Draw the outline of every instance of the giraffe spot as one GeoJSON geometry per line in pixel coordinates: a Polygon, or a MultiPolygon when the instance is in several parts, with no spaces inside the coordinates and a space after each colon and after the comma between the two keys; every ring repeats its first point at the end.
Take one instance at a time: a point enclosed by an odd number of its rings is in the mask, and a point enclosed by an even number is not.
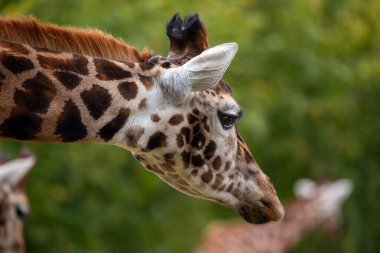
{"type": "Polygon", "coordinates": [[[192,124],[198,120],[196,116],[190,113],[189,113],[187,117],[188,119],[189,124],[192,124]]]}
{"type": "Polygon", "coordinates": [[[163,174],[162,173],[162,172],[159,168],[158,166],[150,165],[146,165],[145,167],[146,169],[155,173],[163,174]]]}
{"type": "Polygon", "coordinates": [[[214,189],[220,188],[219,187],[222,183],[224,179],[224,176],[222,174],[218,173],[219,174],[216,174],[215,180],[211,187],[214,189]]]}
{"type": "Polygon", "coordinates": [[[212,164],[213,167],[216,171],[220,169],[221,165],[221,161],[222,163],[220,156],[217,156],[214,160],[212,164]]]}
{"type": "Polygon", "coordinates": [[[91,116],[95,119],[99,119],[109,107],[111,104],[112,99],[110,95],[106,89],[98,85],[93,85],[91,89],[82,91],[80,95],[84,103],[89,111],[91,116]]]}
{"type": "Polygon", "coordinates": [[[229,161],[227,161],[225,165],[225,169],[223,170],[228,171],[231,167],[231,162],[229,161]]]}
{"type": "Polygon", "coordinates": [[[161,64],[161,67],[166,68],[166,69],[170,68],[171,64],[170,62],[165,62],[161,64]]]}
{"type": "Polygon", "coordinates": [[[192,147],[197,148],[195,149],[200,149],[204,146],[205,142],[205,136],[201,133],[197,133],[199,134],[196,134],[193,138],[191,142],[192,147]]]}
{"type": "Polygon", "coordinates": [[[226,188],[227,187],[226,184],[223,184],[216,190],[220,191],[224,191],[226,188]]]}
{"type": "Polygon", "coordinates": [[[7,69],[14,74],[18,74],[23,72],[26,71],[31,70],[35,67],[31,60],[21,56],[16,56],[9,54],[3,51],[0,55],[0,60],[3,66],[7,69]]]}
{"type": "Polygon", "coordinates": [[[198,109],[195,108],[195,110],[194,108],[192,112],[196,115],[198,115],[200,113],[198,109]]]}
{"type": "Polygon", "coordinates": [[[3,123],[0,126],[0,135],[4,137],[13,138],[19,140],[30,140],[34,138],[37,133],[41,131],[41,127],[42,119],[41,117],[33,113],[26,111],[21,111],[17,109],[13,109],[9,118],[5,119],[3,123]]]}
{"type": "MultiPolygon", "coordinates": [[[[248,174],[250,174],[252,176],[256,176],[259,172],[259,170],[255,169],[248,169],[247,172],[248,170],[248,174]]],[[[271,183],[272,183],[271,179],[268,177],[267,176],[267,180],[271,183]]]]}
{"type": "Polygon", "coordinates": [[[206,131],[209,132],[210,132],[210,127],[208,123],[206,121],[203,126],[206,131]]]}
{"type": "Polygon", "coordinates": [[[183,162],[184,168],[188,168],[190,164],[191,156],[190,152],[184,151],[181,153],[181,157],[183,162]]]}
{"type": "Polygon", "coordinates": [[[38,72],[35,77],[32,78],[25,81],[22,86],[25,90],[16,89],[14,96],[14,100],[15,104],[32,112],[39,113],[46,113],[52,100],[56,94],[56,89],[53,84],[45,75],[40,72],[38,72]]]}
{"type": "Polygon", "coordinates": [[[154,122],[159,122],[160,120],[160,116],[159,118],[158,114],[152,114],[151,116],[151,120],[154,122]]]}
{"type": "Polygon", "coordinates": [[[116,116],[110,121],[100,129],[99,133],[100,137],[106,141],[109,141],[122,127],[128,119],[128,118],[130,114],[130,109],[128,108],[122,108],[121,110],[120,108],[118,115],[116,116]]]}
{"type": "Polygon", "coordinates": [[[176,138],[177,146],[177,147],[182,148],[184,144],[183,135],[181,134],[177,134],[176,138]]]}
{"type": "Polygon", "coordinates": [[[175,171],[172,165],[167,163],[161,163],[160,166],[163,171],[168,172],[175,172],[175,171]]]}
{"type": "Polygon", "coordinates": [[[77,87],[80,83],[82,79],[77,75],[69,72],[55,71],[53,75],[60,81],[60,83],[68,89],[71,90],[77,87]]]}
{"type": "Polygon", "coordinates": [[[166,153],[164,156],[165,160],[170,160],[174,158],[174,153],[166,153]]]}
{"type": "Polygon", "coordinates": [[[216,149],[216,144],[212,139],[206,147],[204,151],[204,155],[207,160],[208,160],[214,156],[216,149]]]}
{"type": "Polygon", "coordinates": [[[231,193],[233,195],[237,197],[238,195],[239,197],[239,190],[240,189],[236,188],[232,190],[231,193]]]}
{"type": "Polygon", "coordinates": [[[196,156],[192,156],[191,159],[191,164],[196,167],[202,167],[200,166],[204,165],[204,161],[201,156],[202,155],[194,155],[196,156]]]}
{"type": "Polygon", "coordinates": [[[202,174],[201,179],[203,182],[208,183],[212,180],[213,176],[212,172],[210,170],[202,174]]]}
{"type": "Polygon", "coordinates": [[[155,65],[154,63],[148,62],[143,62],[139,63],[139,64],[142,71],[146,71],[152,69],[155,65]]]}
{"type": "Polygon", "coordinates": [[[254,162],[254,159],[250,152],[245,148],[244,151],[244,156],[247,163],[251,163],[254,162]]]}
{"type": "Polygon", "coordinates": [[[142,84],[143,84],[147,91],[151,90],[153,86],[153,81],[151,77],[145,76],[139,74],[139,78],[142,84]]]}
{"type": "Polygon", "coordinates": [[[107,81],[110,80],[118,80],[126,78],[130,78],[132,76],[131,72],[124,69],[113,62],[108,60],[102,59],[94,59],[94,62],[97,73],[96,77],[101,80],[107,81]]]}
{"type": "Polygon", "coordinates": [[[128,62],[123,62],[127,67],[133,69],[135,65],[134,63],[128,62]]]}
{"type": "Polygon", "coordinates": [[[232,192],[234,187],[234,183],[232,182],[231,182],[226,190],[228,192],[232,192]]]}
{"type": "Polygon", "coordinates": [[[138,142],[143,134],[144,133],[144,129],[141,127],[134,127],[136,128],[129,129],[125,136],[127,145],[131,147],[136,147],[138,142]]]}
{"type": "Polygon", "coordinates": [[[190,142],[190,129],[188,127],[184,127],[181,129],[181,133],[185,138],[185,142],[188,143],[190,142]]]}
{"type": "Polygon", "coordinates": [[[175,166],[175,162],[173,158],[174,158],[174,154],[172,153],[166,153],[164,156],[165,161],[167,165],[171,166],[175,166]]]}
{"type": "Polygon", "coordinates": [[[139,109],[142,110],[146,109],[147,107],[147,99],[145,98],[141,100],[138,106],[139,109]]]}
{"type": "Polygon", "coordinates": [[[73,101],[71,99],[65,102],[62,114],[58,118],[56,129],[54,133],[61,137],[63,142],[71,142],[79,140],[87,136],[87,130],[81,119],[80,111],[73,101]]]}
{"type": "Polygon", "coordinates": [[[0,47],[3,47],[8,49],[13,53],[18,54],[27,55],[29,54],[29,50],[23,46],[24,45],[18,43],[14,43],[3,41],[0,42],[0,47]]]}
{"type": "Polygon", "coordinates": [[[250,176],[249,177],[249,173],[245,170],[242,171],[242,172],[244,179],[244,180],[248,180],[250,176]]]}
{"type": "Polygon", "coordinates": [[[73,58],[69,59],[61,59],[53,57],[48,57],[40,55],[37,56],[38,60],[42,68],[53,70],[60,70],[66,72],[68,71],[73,72],[84,75],[88,75],[88,67],[87,69],[88,62],[87,58],[83,57],[84,56],[73,55],[73,58]]]}
{"type": "Polygon", "coordinates": [[[163,133],[160,131],[158,131],[151,135],[148,141],[148,143],[146,147],[148,150],[152,150],[158,148],[163,147],[167,145],[167,136],[163,133]]]}
{"type": "Polygon", "coordinates": [[[5,79],[5,75],[1,72],[0,73],[0,89],[3,84],[3,80],[5,79]]]}
{"type": "Polygon", "coordinates": [[[133,154],[134,157],[140,162],[144,161],[145,160],[142,156],[137,154],[133,154]]]}
{"type": "Polygon", "coordinates": [[[193,135],[195,135],[201,132],[201,129],[199,124],[197,124],[192,128],[193,131],[193,135]]]}
{"type": "Polygon", "coordinates": [[[172,125],[175,126],[173,125],[177,125],[180,124],[184,119],[184,118],[182,114],[176,114],[174,115],[170,118],[168,122],[172,125]]]}
{"type": "Polygon", "coordinates": [[[119,83],[118,88],[119,91],[122,96],[129,101],[130,100],[134,99],[137,95],[138,87],[135,82],[131,82],[125,81],[127,82],[123,82],[119,83]]]}

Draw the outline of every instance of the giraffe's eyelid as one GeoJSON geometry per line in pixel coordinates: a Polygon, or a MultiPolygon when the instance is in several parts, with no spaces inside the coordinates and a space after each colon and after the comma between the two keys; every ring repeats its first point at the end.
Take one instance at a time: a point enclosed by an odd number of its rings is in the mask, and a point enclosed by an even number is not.
{"type": "Polygon", "coordinates": [[[229,111],[223,111],[225,112],[220,111],[224,114],[227,115],[234,117],[238,118],[236,119],[239,120],[243,117],[244,113],[243,109],[239,108],[237,112],[231,110],[229,111]]]}

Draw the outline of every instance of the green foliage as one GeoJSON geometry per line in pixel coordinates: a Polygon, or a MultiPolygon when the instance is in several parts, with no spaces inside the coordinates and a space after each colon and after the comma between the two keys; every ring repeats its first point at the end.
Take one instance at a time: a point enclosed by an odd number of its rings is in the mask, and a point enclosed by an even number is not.
{"type": "MultiPolygon", "coordinates": [[[[319,231],[312,234],[293,251],[298,252],[379,252],[380,223],[378,217],[380,206],[377,195],[380,191],[380,102],[380,27],[380,1],[340,0],[293,0],[277,1],[273,0],[175,1],[68,0],[57,1],[40,0],[4,1],[0,2],[0,13],[4,15],[32,14],[44,21],[70,25],[98,27],[140,48],[148,47],[160,54],[166,55],[168,44],[164,28],[165,23],[176,11],[187,15],[197,11],[208,28],[211,45],[232,41],[239,42],[239,52],[225,78],[232,86],[235,96],[245,109],[245,117],[241,122],[239,128],[262,167],[273,180],[282,200],[290,199],[292,183],[299,177],[311,177],[315,179],[345,177],[353,179],[355,192],[344,207],[344,221],[341,233],[332,240],[319,231]]],[[[127,151],[115,147],[92,144],[38,144],[1,141],[0,148],[14,154],[24,144],[36,152],[39,160],[30,177],[28,189],[33,212],[26,226],[28,252],[191,252],[200,239],[207,223],[215,219],[237,217],[233,211],[210,202],[186,196],[172,189],[139,165],[127,151]]]]}

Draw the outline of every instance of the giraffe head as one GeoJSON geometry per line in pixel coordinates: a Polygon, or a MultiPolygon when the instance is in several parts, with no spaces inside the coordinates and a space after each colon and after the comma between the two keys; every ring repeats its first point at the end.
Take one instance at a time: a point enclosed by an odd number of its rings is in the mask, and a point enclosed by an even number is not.
{"type": "Polygon", "coordinates": [[[236,128],[236,124],[242,115],[242,110],[233,97],[229,86],[221,79],[237,52],[237,43],[228,43],[206,49],[208,45],[204,29],[196,15],[183,21],[176,15],[168,25],[168,34],[171,41],[169,57],[154,57],[149,61],[159,67],[158,74],[153,77],[157,91],[153,98],[148,99],[150,105],[143,114],[149,113],[150,122],[144,121],[147,117],[136,115],[128,121],[141,126],[135,129],[126,139],[131,138],[132,148],[136,158],[149,170],[155,173],[165,181],[181,191],[191,195],[211,200],[236,209],[245,220],[252,223],[261,223],[280,220],[284,214],[283,208],[278,198],[270,179],[264,173],[254,159],[244,141],[240,136],[236,128]]]}
{"type": "Polygon", "coordinates": [[[8,252],[24,252],[23,226],[25,217],[29,214],[29,203],[24,191],[25,176],[35,163],[35,157],[28,152],[22,152],[19,158],[11,161],[2,161],[0,165],[0,220],[2,221],[0,225],[0,250],[8,252]]]}
{"type": "MultiPolygon", "coordinates": [[[[78,49],[93,48],[96,53],[103,48],[108,52],[118,51],[120,42],[99,46],[99,42],[109,38],[98,34],[92,40],[75,30],[42,25],[33,21],[9,21],[1,26],[10,28],[0,35],[8,43],[1,42],[0,69],[1,95],[8,100],[4,110],[0,109],[0,136],[26,140],[63,141],[97,141],[121,146],[133,152],[139,161],[169,184],[183,192],[199,197],[209,199],[236,209],[247,222],[260,223],[281,219],[284,213],[271,181],[263,172],[253,158],[247,146],[236,130],[236,122],[240,119],[242,110],[232,96],[229,86],[221,79],[238,50],[235,42],[208,48],[207,34],[197,15],[182,21],[177,14],[167,26],[167,33],[170,39],[170,52],[168,58],[157,56],[145,61],[142,57],[122,58],[83,52],[78,49]],[[69,49],[77,43],[78,47],[69,49]]],[[[133,57],[139,52],[127,48],[133,57]]]]}
{"type": "Polygon", "coordinates": [[[334,181],[328,181],[320,183],[317,183],[310,179],[298,179],[293,188],[297,199],[302,200],[304,204],[308,206],[309,210],[308,211],[309,214],[315,212],[315,219],[322,221],[322,228],[327,232],[332,234],[337,232],[341,228],[342,216],[342,207],[344,203],[350,196],[353,190],[353,184],[351,180],[347,179],[341,179],[334,181]]]}

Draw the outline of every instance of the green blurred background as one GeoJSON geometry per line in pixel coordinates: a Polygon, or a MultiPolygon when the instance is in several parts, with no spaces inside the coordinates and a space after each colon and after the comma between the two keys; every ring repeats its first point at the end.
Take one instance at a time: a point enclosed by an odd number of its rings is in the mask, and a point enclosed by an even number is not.
{"type": "MultiPolygon", "coordinates": [[[[235,96],[245,110],[245,116],[238,127],[261,166],[273,180],[282,201],[292,198],[292,183],[302,176],[316,179],[345,177],[353,180],[355,187],[354,193],[344,206],[344,221],[341,233],[332,239],[319,230],[312,233],[292,252],[380,252],[380,171],[380,0],[259,0],[189,1],[167,0],[162,1],[80,0],[0,0],[0,15],[34,15],[43,21],[86,27],[97,27],[118,37],[139,48],[148,47],[158,54],[167,55],[168,43],[165,33],[165,25],[174,13],[191,14],[198,11],[209,32],[211,46],[235,40],[239,45],[239,51],[225,77],[232,86],[235,96]]],[[[129,152],[116,147],[91,144],[43,144],[0,141],[0,149],[14,156],[23,145],[30,147],[38,155],[38,162],[30,176],[28,190],[32,206],[32,214],[26,225],[27,252],[192,252],[202,237],[206,225],[212,220],[238,217],[234,211],[213,203],[184,195],[171,188],[136,162],[129,152]]]]}

